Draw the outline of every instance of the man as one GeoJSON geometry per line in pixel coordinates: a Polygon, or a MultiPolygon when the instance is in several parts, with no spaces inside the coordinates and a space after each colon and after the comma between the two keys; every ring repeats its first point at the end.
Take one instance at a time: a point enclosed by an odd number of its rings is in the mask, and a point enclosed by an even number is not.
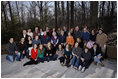
{"type": "Polygon", "coordinates": [[[15,43],[13,38],[10,38],[8,44],[6,46],[6,50],[8,55],[6,57],[7,60],[11,62],[13,62],[15,59],[15,57],[17,61],[20,61],[20,52],[18,52],[18,47],[17,49],[16,43],[15,43]]]}
{"type": "Polygon", "coordinates": [[[23,30],[23,32],[21,38],[24,38],[25,39],[25,43],[29,42],[28,41],[28,36],[26,30],[23,30]]]}
{"type": "Polygon", "coordinates": [[[37,44],[37,45],[41,44],[41,42],[38,35],[36,35],[35,38],[34,40],[33,38],[32,45],[37,44]]]}
{"type": "Polygon", "coordinates": [[[76,26],[75,29],[74,34],[74,38],[76,42],[78,40],[76,39],[81,37],[81,33],[78,26],[76,26]]]}
{"type": "Polygon", "coordinates": [[[41,36],[41,42],[45,47],[49,41],[50,43],[50,37],[48,36],[46,31],[44,31],[44,35],[41,36]]]}
{"type": "Polygon", "coordinates": [[[18,50],[21,54],[21,59],[23,59],[25,55],[26,47],[26,43],[23,41],[25,41],[24,38],[21,38],[20,42],[17,44],[18,50]]]}
{"type": "Polygon", "coordinates": [[[103,57],[107,57],[105,56],[106,52],[106,43],[108,39],[106,34],[102,32],[104,31],[101,29],[100,28],[96,37],[96,42],[99,46],[100,47],[102,52],[103,52],[103,57]]]}
{"type": "Polygon", "coordinates": [[[38,28],[39,27],[35,27],[35,31],[33,33],[33,38],[35,38],[35,36],[40,35],[38,28]]]}
{"type": "Polygon", "coordinates": [[[84,27],[83,30],[82,34],[81,32],[81,37],[84,42],[88,42],[89,40],[90,34],[87,29],[87,27],[84,27]]]}

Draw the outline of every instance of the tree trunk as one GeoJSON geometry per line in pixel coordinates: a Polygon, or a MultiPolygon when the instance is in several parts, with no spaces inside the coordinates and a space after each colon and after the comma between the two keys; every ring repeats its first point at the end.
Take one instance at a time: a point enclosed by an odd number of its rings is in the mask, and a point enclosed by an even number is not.
{"type": "Polygon", "coordinates": [[[71,27],[69,25],[69,2],[67,0],[67,27],[71,27]]]}
{"type": "Polygon", "coordinates": [[[71,27],[74,27],[74,1],[71,1],[71,27]]]}
{"type": "Polygon", "coordinates": [[[97,28],[96,25],[97,27],[97,22],[98,10],[98,1],[91,1],[90,4],[90,12],[91,20],[91,24],[90,24],[93,28],[97,28]]]}
{"type": "Polygon", "coordinates": [[[82,2],[82,25],[85,25],[85,15],[86,17],[85,12],[85,5],[83,0],[82,2]]]}
{"type": "Polygon", "coordinates": [[[55,26],[57,29],[57,1],[55,1],[55,26]]]}

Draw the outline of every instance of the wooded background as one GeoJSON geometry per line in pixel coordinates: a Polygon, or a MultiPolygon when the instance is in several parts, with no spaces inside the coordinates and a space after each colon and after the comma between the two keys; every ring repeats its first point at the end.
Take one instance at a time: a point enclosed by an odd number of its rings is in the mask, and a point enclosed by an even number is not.
{"type": "Polygon", "coordinates": [[[19,36],[22,32],[23,29],[26,29],[31,28],[33,32],[34,31],[34,27],[44,28],[47,26],[51,28],[55,27],[56,28],[66,26],[69,28],[74,27],[78,25],[80,28],[80,29],[86,25],[90,29],[94,28],[97,29],[101,27],[102,27],[105,33],[109,33],[113,30],[117,28],[117,2],[115,1],[2,1],[1,4],[1,31],[2,43],[4,43],[8,42],[8,38],[10,37],[14,37],[17,40],[19,40],[19,36]]]}

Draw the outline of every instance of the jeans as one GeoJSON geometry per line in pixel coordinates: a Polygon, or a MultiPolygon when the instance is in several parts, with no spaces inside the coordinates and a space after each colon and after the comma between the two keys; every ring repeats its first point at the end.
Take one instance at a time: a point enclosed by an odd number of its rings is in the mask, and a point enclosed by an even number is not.
{"type": "Polygon", "coordinates": [[[6,56],[6,60],[11,61],[9,62],[14,62],[15,59],[15,57],[18,62],[20,59],[20,53],[16,53],[13,55],[8,55],[6,56]]]}
{"type": "Polygon", "coordinates": [[[69,63],[74,66],[74,63],[75,63],[75,67],[78,67],[79,66],[79,60],[80,60],[79,58],[76,57],[76,56],[73,56],[72,60],[71,60],[71,63],[69,63]],[[76,60],[76,63],[75,60],[76,60]],[[77,59],[77,60],[76,59],[77,59]]]}
{"type": "Polygon", "coordinates": [[[73,56],[72,60],[71,60],[70,64],[74,66],[75,61],[76,57],[77,56],[73,56]]]}
{"type": "Polygon", "coordinates": [[[95,61],[99,64],[101,61],[97,58],[101,57],[101,54],[98,54],[97,57],[94,57],[94,61],[95,61]]]}
{"type": "Polygon", "coordinates": [[[29,50],[27,48],[26,53],[26,57],[29,58],[30,57],[29,54],[29,50]]]}

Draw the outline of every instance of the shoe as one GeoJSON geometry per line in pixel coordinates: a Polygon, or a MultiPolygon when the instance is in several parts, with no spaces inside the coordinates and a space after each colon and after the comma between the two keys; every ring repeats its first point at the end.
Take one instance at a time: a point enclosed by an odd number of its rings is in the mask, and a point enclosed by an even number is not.
{"type": "Polygon", "coordinates": [[[103,67],[104,67],[104,64],[102,63],[98,63],[103,67]]]}
{"type": "Polygon", "coordinates": [[[26,66],[26,64],[23,64],[23,66],[26,66]]]}
{"type": "Polygon", "coordinates": [[[97,62],[96,61],[92,62],[95,64],[93,65],[97,65],[97,62]]]}
{"type": "Polygon", "coordinates": [[[81,64],[78,69],[80,72],[82,68],[81,64]]]}
{"type": "Polygon", "coordinates": [[[83,73],[85,71],[85,67],[83,67],[81,71],[83,73]]]}
{"type": "Polygon", "coordinates": [[[77,70],[77,67],[74,67],[75,70],[77,70]]]}
{"type": "Polygon", "coordinates": [[[73,68],[73,65],[71,65],[71,68],[73,68]]]}

